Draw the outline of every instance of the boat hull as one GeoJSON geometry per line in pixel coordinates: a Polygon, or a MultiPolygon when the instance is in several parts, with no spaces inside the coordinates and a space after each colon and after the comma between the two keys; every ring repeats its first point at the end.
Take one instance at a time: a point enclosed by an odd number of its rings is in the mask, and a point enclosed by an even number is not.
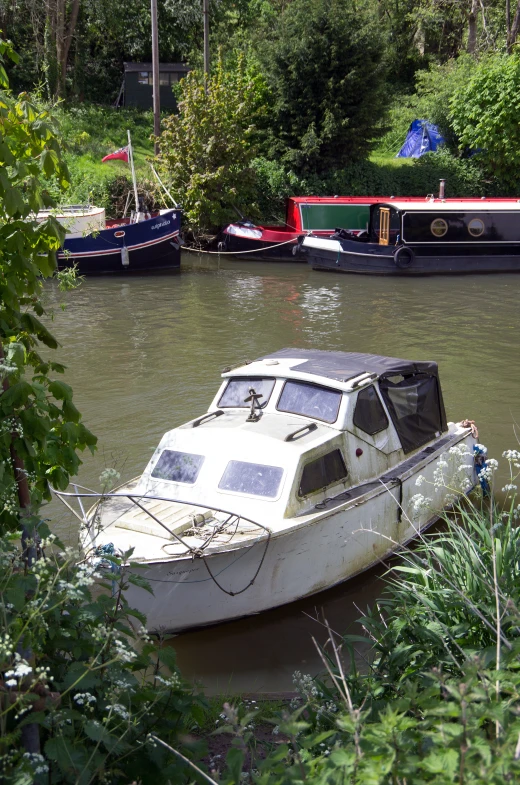
{"type": "Polygon", "coordinates": [[[420,276],[433,275],[520,272],[520,244],[489,247],[483,244],[478,247],[443,247],[441,252],[438,245],[426,246],[404,246],[413,252],[400,263],[395,256],[396,249],[391,246],[378,246],[374,244],[372,249],[363,250],[363,244],[355,241],[330,241],[323,243],[306,239],[303,246],[308,262],[314,270],[349,273],[398,276],[420,276]]]}
{"type": "MultiPolygon", "coordinates": [[[[145,613],[149,630],[176,632],[214,624],[258,613],[319,592],[347,580],[372,566],[412,539],[438,518],[434,512],[445,507],[449,499],[449,489],[435,487],[434,472],[441,454],[452,446],[463,443],[472,451],[475,440],[467,430],[463,434],[442,439],[440,444],[427,447],[388,475],[360,487],[348,502],[329,502],[330,508],[311,521],[298,524],[268,538],[264,535],[247,547],[234,547],[200,558],[189,556],[144,564],[139,572],[153,586],[154,596],[135,586],[129,586],[126,595],[130,605],[145,613]],[[410,517],[410,501],[418,492],[416,481],[419,474],[425,477],[431,504],[417,518],[410,517]]],[[[476,478],[472,468],[466,471],[472,485],[476,478]]],[[[134,558],[140,559],[136,550],[134,558]]]]}
{"type": "Polygon", "coordinates": [[[293,262],[305,263],[306,260],[298,245],[299,234],[295,232],[269,230],[255,227],[255,231],[262,232],[262,239],[239,235],[223,230],[218,247],[221,253],[233,255],[233,258],[239,261],[293,262]]]}
{"type": "Polygon", "coordinates": [[[62,269],[75,265],[80,275],[94,275],[143,273],[154,273],[180,270],[180,230],[181,214],[180,210],[172,210],[139,223],[114,225],[102,231],[83,237],[67,238],[57,255],[58,268],[62,269]]]}

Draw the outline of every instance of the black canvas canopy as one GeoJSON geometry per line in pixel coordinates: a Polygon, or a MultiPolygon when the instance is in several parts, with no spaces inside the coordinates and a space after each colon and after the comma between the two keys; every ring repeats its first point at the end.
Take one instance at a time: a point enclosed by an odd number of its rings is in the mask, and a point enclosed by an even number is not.
{"type": "Polygon", "coordinates": [[[437,363],[430,361],[412,361],[372,354],[286,348],[261,358],[262,360],[288,358],[302,360],[292,369],[337,381],[345,382],[363,373],[375,373],[379,378],[379,388],[399,437],[404,452],[408,453],[434,439],[448,429],[440,384],[437,363]]]}
{"type": "Polygon", "coordinates": [[[374,373],[381,377],[399,373],[405,375],[417,373],[424,373],[438,377],[438,368],[437,363],[430,361],[421,361],[417,362],[385,356],[361,353],[307,349],[298,349],[286,348],[260,358],[260,360],[290,358],[303,360],[292,369],[338,381],[345,382],[363,373],[374,373]]]}

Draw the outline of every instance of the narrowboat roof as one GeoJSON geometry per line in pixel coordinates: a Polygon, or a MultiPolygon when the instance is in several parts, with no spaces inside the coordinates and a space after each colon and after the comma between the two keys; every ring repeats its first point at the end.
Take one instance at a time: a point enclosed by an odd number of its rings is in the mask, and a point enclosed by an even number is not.
{"type": "Polygon", "coordinates": [[[380,203],[373,205],[373,208],[380,206],[389,206],[401,211],[412,212],[433,212],[437,213],[446,212],[479,211],[477,212],[506,211],[520,211],[520,199],[483,199],[468,199],[446,200],[434,199],[426,201],[412,202],[405,200],[389,200],[386,204],[380,203]]]}
{"type": "MultiPolygon", "coordinates": [[[[437,363],[430,361],[421,361],[417,362],[384,356],[363,353],[286,348],[257,359],[254,363],[264,363],[271,372],[275,371],[275,361],[288,359],[300,361],[291,366],[291,370],[340,382],[346,382],[363,374],[373,374],[379,377],[395,374],[425,373],[438,376],[438,368],[437,363]]],[[[240,372],[247,374],[248,366],[233,369],[233,374],[240,372]]]]}

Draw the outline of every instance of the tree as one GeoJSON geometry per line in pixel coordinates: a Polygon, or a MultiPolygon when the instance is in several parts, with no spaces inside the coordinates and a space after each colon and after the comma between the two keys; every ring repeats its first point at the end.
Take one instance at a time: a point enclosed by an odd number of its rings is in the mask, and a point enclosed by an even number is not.
{"type": "Polygon", "coordinates": [[[520,113],[520,58],[515,55],[494,55],[486,58],[476,65],[469,80],[455,92],[450,102],[450,116],[453,128],[459,139],[460,148],[478,150],[478,157],[489,173],[494,176],[507,187],[517,191],[519,185],[520,145],[520,126],[518,120],[520,113]]]}
{"type": "Polygon", "coordinates": [[[10,46],[0,39],[0,379],[3,390],[0,395],[0,529],[14,529],[22,523],[26,535],[39,525],[38,510],[43,500],[50,498],[50,484],[64,488],[81,463],[77,452],[87,447],[94,448],[96,439],[81,422],[81,417],[72,400],[72,388],[53,376],[64,371],[63,365],[41,356],[39,348],[56,349],[58,344],[40,318],[46,314],[41,299],[43,278],[53,276],[56,270],[56,251],[63,241],[64,231],[53,217],[39,223],[35,216],[41,208],[54,206],[45,187],[46,178],[54,177],[64,187],[67,183],[67,170],[62,159],[56,128],[48,112],[31,103],[25,93],[15,99],[9,90],[3,62],[4,56],[17,59],[10,46]]]}
{"type": "Polygon", "coordinates": [[[384,42],[378,23],[369,6],[362,3],[354,5],[348,0],[295,0],[285,8],[269,30],[265,30],[259,52],[273,96],[271,115],[271,156],[282,155],[284,161],[299,171],[324,172],[362,158],[368,153],[378,132],[377,126],[387,101],[384,91],[385,68],[383,64],[384,42]]]}
{"type": "Polygon", "coordinates": [[[254,121],[263,111],[265,87],[260,76],[248,72],[244,57],[240,55],[233,69],[225,69],[220,55],[208,80],[206,91],[202,74],[192,70],[180,84],[179,114],[172,115],[165,121],[160,140],[159,167],[168,180],[174,196],[183,206],[188,227],[196,234],[215,230],[233,215],[232,207],[242,208],[250,214],[253,204],[255,174],[250,165],[255,153],[254,144],[256,129],[254,121]]]}

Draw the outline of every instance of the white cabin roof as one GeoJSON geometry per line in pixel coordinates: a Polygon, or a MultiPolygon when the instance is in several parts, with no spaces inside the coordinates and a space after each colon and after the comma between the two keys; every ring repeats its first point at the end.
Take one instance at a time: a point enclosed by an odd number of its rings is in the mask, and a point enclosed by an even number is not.
{"type": "MultiPolygon", "coordinates": [[[[393,200],[387,204],[401,211],[412,212],[457,212],[466,211],[493,212],[520,211],[520,200],[497,200],[482,198],[483,199],[451,200],[434,199],[423,202],[412,202],[393,200]]],[[[386,205],[376,205],[384,207],[386,205]]]]}

